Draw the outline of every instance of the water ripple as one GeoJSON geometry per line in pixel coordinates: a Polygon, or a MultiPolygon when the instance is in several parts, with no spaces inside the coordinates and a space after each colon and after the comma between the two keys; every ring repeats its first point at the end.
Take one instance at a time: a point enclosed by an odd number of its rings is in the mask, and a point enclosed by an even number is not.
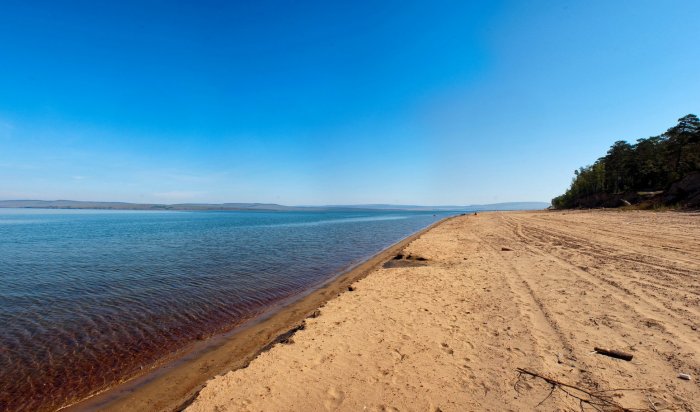
{"type": "Polygon", "coordinates": [[[0,210],[0,319],[0,410],[52,410],[104,387],[188,345],[202,335],[207,336],[225,331],[262,312],[265,308],[327,278],[442,217],[424,213],[354,212],[342,213],[180,212],[166,213],[139,212],[129,213],[0,210]]]}

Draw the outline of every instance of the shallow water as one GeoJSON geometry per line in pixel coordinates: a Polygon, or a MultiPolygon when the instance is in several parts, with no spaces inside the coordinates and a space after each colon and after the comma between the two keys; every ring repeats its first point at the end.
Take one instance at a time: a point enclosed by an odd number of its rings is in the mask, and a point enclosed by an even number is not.
{"type": "Polygon", "coordinates": [[[228,330],[265,310],[276,302],[302,292],[447,215],[443,213],[400,212],[166,212],[0,209],[0,410],[20,410],[55,409],[110,384],[201,338],[228,330]]]}

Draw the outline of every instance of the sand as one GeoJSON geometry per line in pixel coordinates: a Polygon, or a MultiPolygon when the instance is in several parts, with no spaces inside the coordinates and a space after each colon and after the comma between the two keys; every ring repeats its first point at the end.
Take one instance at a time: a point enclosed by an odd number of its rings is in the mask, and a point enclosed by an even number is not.
{"type": "Polygon", "coordinates": [[[613,395],[612,400],[629,409],[700,411],[700,214],[597,211],[569,212],[482,213],[448,220],[415,239],[402,251],[412,259],[375,269],[345,292],[323,305],[318,316],[306,319],[304,329],[259,355],[248,366],[211,379],[186,410],[191,411],[394,411],[462,411],[579,410],[579,400],[537,378],[518,377],[518,367],[588,390],[631,389],[603,393],[613,395]],[[625,351],[635,356],[629,362],[593,353],[595,346],[625,351]],[[689,381],[676,377],[681,372],[692,376],[689,381]]]}

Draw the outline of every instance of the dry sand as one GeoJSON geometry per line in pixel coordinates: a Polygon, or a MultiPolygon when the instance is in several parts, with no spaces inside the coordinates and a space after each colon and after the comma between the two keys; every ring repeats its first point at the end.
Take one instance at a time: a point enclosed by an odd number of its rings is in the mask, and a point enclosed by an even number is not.
{"type": "Polygon", "coordinates": [[[249,366],[211,379],[187,411],[259,411],[366,410],[464,411],[579,410],[579,401],[556,388],[550,395],[551,386],[536,378],[517,377],[519,367],[589,390],[641,389],[611,392],[614,401],[630,409],[700,411],[700,214],[596,211],[574,212],[487,213],[448,220],[407,245],[403,253],[428,258],[425,262],[410,260],[391,268],[379,268],[353,284],[355,288],[326,303],[318,317],[306,319],[306,328],[257,357],[249,366]],[[621,350],[635,355],[630,363],[591,352],[595,346],[621,350]],[[691,381],[678,379],[678,373],[690,374],[691,381]]]}

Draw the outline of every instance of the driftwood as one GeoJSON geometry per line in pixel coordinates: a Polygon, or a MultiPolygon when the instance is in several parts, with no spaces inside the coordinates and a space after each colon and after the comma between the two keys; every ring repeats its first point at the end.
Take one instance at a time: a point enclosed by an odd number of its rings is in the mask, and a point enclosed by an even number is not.
{"type": "Polygon", "coordinates": [[[653,411],[657,411],[652,402],[650,409],[625,408],[614,400],[615,392],[636,390],[641,391],[646,390],[641,388],[629,389],[615,389],[598,391],[580,387],[562,382],[557,380],[523,368],[517,368],[518,376],[514,388],[518,393],[520,384],[524,376],[528,376],[541,379],[551,386],[549,394],[535,406],[538,407],[551,397],[555,390],[559,390],[572,398],[576,399],[579,403],[580,410],[584,412],[591,409],[600,412],[614,411],[617,412],[630,412],[653,411]]]}
{"type": "Polygon", "coordinates": [[[615,358],[620,359],[627,361],[631,361],[633,359],[633,355],[631,354],[615,350],[610,350],[602,348],[596,347],[594,347],[594,351],[600,354],[615,358]]]}

